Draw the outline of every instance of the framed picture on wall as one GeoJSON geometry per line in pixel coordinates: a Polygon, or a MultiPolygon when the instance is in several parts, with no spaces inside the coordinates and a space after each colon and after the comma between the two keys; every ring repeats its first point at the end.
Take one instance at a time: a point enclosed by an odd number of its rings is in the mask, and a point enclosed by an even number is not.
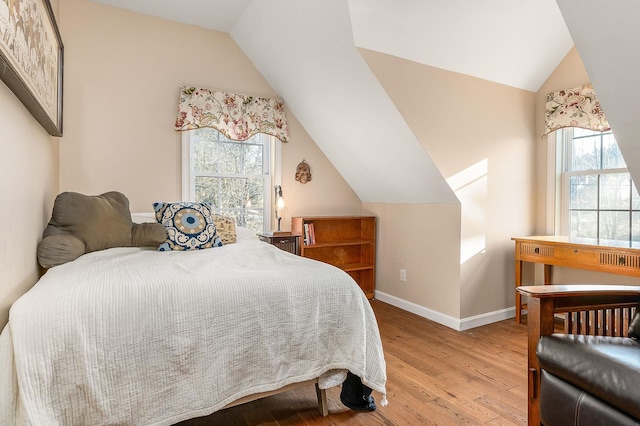
{"type": "Polygon", "coordinates": [[[0,0],[0,77],[38,122],[53,136],[62,136],[63,45],[49,0],[0,0]]]}

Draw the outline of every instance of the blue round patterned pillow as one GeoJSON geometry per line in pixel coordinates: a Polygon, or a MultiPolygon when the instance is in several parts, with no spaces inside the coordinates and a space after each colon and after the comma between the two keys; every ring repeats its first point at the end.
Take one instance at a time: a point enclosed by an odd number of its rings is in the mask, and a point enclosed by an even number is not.
{"type": "Polygon", "coordinates": [[[155,202],[153,205],[157,221],[165,226],[167,230],[168,238],[159,248],[160,251],[175,250],[189,250],[204,249],[223,245],[221,240],[217,232],[213,216],[209,203],[181,202],[168,203],[164,202],[155,202]]]}

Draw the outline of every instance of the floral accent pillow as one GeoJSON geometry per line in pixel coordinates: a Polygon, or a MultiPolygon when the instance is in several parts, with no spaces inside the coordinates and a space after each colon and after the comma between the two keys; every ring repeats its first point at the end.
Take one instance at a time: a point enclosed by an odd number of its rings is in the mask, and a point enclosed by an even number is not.
{"type": "Polygon", "coordinates": [[[237,239],[236,235],[235,220],[234,218],[225,216],[218,215],[214,215],[214,221],[218,234],[220,237],[223,244],[228,244],[235,243],[237,239]]]}
{"type": "Polygon", "coordinates": [[[167,240],[159,246],[158,251],[179,250],[193,250],[210,248],[224,245],[217,231],[210,205],[206,203],[180,202],[169,203],[165,202],[157,202],[153,204],[157,222],[163,224],[167,231],[167,240]]]}

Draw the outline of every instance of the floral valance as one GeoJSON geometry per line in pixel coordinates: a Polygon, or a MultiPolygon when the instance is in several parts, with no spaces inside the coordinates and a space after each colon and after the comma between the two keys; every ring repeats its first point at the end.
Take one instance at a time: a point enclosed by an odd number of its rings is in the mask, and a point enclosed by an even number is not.
{"type": "Polygon", "coordinates": [[[182,86],[180,95],[178,115],[175,124],[175,130],[182,131],[206,127],[213,127],[230,139],[241,141],[248,139],[258,133],[268,134],[276,137],[283,142],[288,142],[289,137],[285,114],[283,101],[279,100],[244,95],[182,86]]]}
{"type": "Polygon", "coordinates": [[[550,93],[547,96],[545,107],[545,131],[543,137],[552,132],[561,128],[570,127],[576,127],[588,129],[595,131],[605,131],[610,130],[609,125],[591,84],[588,84],[566,90],[562,90],[550,93]]]}

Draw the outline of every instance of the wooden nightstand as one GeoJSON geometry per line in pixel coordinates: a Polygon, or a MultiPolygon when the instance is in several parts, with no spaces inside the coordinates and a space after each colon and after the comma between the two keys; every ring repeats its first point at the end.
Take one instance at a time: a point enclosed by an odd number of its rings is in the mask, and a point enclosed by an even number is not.
{"type": "Polygon", "coordinates": [[[289,232],[289,235],[278,235],[262,234],[258,234],[258,236],[262,241],[273,245],[283,250],[294,254],[298,254],[298,240],[299,236],[295,235],[291,235],[289,232]]]}

